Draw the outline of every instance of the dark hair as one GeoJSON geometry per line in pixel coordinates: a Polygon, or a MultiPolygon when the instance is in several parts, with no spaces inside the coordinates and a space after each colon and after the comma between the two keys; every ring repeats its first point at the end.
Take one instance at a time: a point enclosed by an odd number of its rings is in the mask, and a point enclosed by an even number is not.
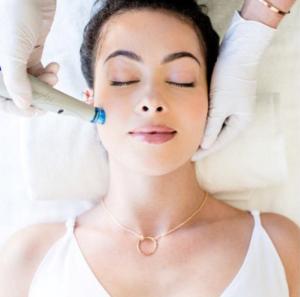
{"type": "Polygon", "coordinates": [[[167,11],[176,15],[192,25],[196,31],[200,42],[204,47],[206,63],[206,74],[208,86],[209,88],[213,69],[219,52],[219,36],[212,26],[210,19],[202,10],[205,6],[197,4],[196,0],[136,0],[132,1],[124,0],[97,0],[94,5],[95,12],[84,29],[83,40],[80,50],[81,69],[89,88],[94,88],[94,69],[98,45],[99,35],[103,26],[109,18],[116,14],[131,10],[147,8],[167,11]],[[99,9],[99,4],[101,5],[99,9]]]}

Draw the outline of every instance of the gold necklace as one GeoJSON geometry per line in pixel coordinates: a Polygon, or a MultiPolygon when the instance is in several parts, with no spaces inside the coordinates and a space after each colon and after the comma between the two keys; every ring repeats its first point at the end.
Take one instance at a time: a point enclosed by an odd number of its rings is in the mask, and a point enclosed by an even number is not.
{"type": "Polygon", "coordinates": [[[159,235],[155,237],[149,236],[145,236],[139,233],[138,233],[131,229],[121,224],[112,214],[107,208],[103,199],[102,198],[101,202],[104,208],[116,223],[122,228],[128,231],[139,238],[138,242],[137,243],[137,250],[142,254],[148,256],[152,255],[157,250],[158,246],[158,239],[169,234],[173,232],[185,224],[190,220],[202,209],[206,202],[208,197],[208,193],[206,192],[205,191],[205,196],[198,209],[189,217],[186,220],[167,232],[163,234],[159,235]],[[142,243],[146,241],[150,241],[153,245],[153,249],[149,252],[144,252],[141,248],[142,243]]]}

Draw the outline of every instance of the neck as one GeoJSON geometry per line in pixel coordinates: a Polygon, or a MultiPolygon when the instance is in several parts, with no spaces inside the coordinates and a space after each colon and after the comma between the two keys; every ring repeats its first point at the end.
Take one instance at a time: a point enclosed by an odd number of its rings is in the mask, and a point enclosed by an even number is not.
{"type": "MultiPolygon", "coordinates": [[[[123,225],[145,236],[155,236],[166,232],[180,224],[193,214],[200,206],[206,193],[199,186],[196,176],[194,163],[188,162],[176,170],[164,175],[156,176],[147,176],[140,173],[129,171],[128,168],[123,168],[113,160],[110,160],[110,181],[108,191],[104,198],[105,204],[108,209],[117,220],[123,225]]],[[[193,223],[197,217],[200,217],[205,207],[181,228],[188,228],[189,224],[193,223]]],[[[122,231],[118,225],[110,217],[109,219],[114,229],[118,232],[122,231]]]]}

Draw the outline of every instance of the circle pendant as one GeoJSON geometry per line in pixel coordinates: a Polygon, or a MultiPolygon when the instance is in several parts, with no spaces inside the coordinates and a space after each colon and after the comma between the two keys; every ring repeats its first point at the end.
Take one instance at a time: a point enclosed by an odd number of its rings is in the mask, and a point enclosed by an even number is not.
{"type": "Polygon", "coordinates": [[[152,237],[144,237],[140,239],[139,240],[137,244],[137,248],[140,253],[144,255],[149,256],[153,254],[157,250],[158,244],[156,239],[152,237]],[[152,249],[151,247],[152,245],[152,249]]]}

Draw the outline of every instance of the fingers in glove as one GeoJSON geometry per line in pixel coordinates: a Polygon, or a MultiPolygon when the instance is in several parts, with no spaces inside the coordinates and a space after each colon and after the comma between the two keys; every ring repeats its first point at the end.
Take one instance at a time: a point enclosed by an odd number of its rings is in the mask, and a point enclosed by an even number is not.
{"type": "Polygon", "coordinates": [[[56,74],[52,73],[44,73],[37,77],[40,79],[40,80],[44,82],[53,87],[54,86],[57,84],[58,80],[58,78],[56,74]]]}
{"type": "Polygon", "coordinates": [[[192,160],[193,161],[198,161],[211,154],[219,150],[238,136],[242,130],[243,130],[251,123],[252,119],[250,115],[232,115],[225,120],[224,125],[222,124],[224,127],[219,134],[217,139],[216,140],[210,148],[206,150],[202,149],[202,147],[193,155],[192,160]]]}
{"type": "Polygon", "coordinates": [[[53,87],[58,81],[57,73],[59,70],[59,64],[54,62],[49,64],[44,68],[41,63],[36,64],[28,69],[26,69],[26,65],[21,64],[13,65],[7,65],[3,67],[3,79],[8,91],[13,99],[13,101],[0,98],[1,111],[11,113],[18,116],[27,117],[36,117],[41,116],[46,114],[47,112],[41,109],[32,106],[32,90],[30,82],[27,73],[29,73],[37,77],[42,81],[53,87]],[[7,69],[10,71],[5,71],[7,69]]]}
{"type": "MultiPolygon", "coordinates": [[[[57,84],[58,80],[57,72],[59,71],[59,64],[54,62],[47,65],[44,70],[43,73],[38,76],[38,79],[46,83],[52,87],[53,87],[57,84]]],[[[34,108],[32,116],[39,117],[37,116],[41,116],[47,114],[47,112],[38,108],[34,108]]]]}
{"type": "Polygon", "coordinates": [[[43,115],[47,113],[46,112],[38,108],[33,107],[31,106],[27,109],[21,109],[17,107],[15,103],[11,100],[4,99],[3,97],[0,97],[0,112],[4,114],[10,114],[14,116],[18,116],[30,118],[31,117],[38,117],[43,115]]]}
{"type": "Polygon", "coordinates": [[[43,74],[45,70],[44,67],[40,61],[39,63],[35,65],[28,68],[27,71],[30,74],[36,77],[37,77],[42,74],[43,74]]]}
{"type": "Polygon", "coordinates": [[[39,63],[35,65],[28,68],[28,73],[37,77],[42,74],[46,72],[48,73],[48,72],[57,74],[57,73],[59,70],[60,65],[56,62],[52,62],[50,63],[45,67],[43,66],[41,62],[39,62],[39,63]]]}
{"type": "Polygon", "coordinates": [[[48,64],[45,68],[45,72],[49,73],[48,72],[52,73],[57,74],[60,68],[60,65],[56,62],[52,62],[48,64]]]}
{"type": "Polygon", "coordinates": [[[8,92],[13,100],[17,107],[21,109],[28,109],[32,102],[32,90],[30,82],[28,78],[26,66],[25,64],[13,62],[13,63],[1,65],[3,69],[3,80],[8,92]]]}
{"type": "Polygon", "coordinates": [[[50,63],[44,68],[41,63],[37,64],[37,65],[30,68],[28,70],[29,73],[37,77],[42,81],[53,87],[54,86],[56,85],[58,81],[58,77],[57,74],[59,70],[59,64],[55,62],[51,62],[53,63],[50,63]]]}
{"type": "Polygon", "coordinates": [[[209,115],[208,117],[206,126],[203,139],[201,144],[201,148],[204,149],[209,149],[210,146],[214,143],[218,136],[224,124],[225,118],[227,117],[223,116],[213,116],[209,115]]]}
{"type": "Polygon", "coordinates": [[[240,132],[245,125],[243,122],[244,119],[241,117],[236,115],[232,115],[226,119],[224,123],[224,127],[221,131],[218,137],[211,147],[210,151],[213,152],[218,150],[222,147],[231,142],[240,132]]]}
{"type": "Polygon", "coordinates": [[[36,64],[36,65],[29,68],[28,69],[28,73],[34,76],[38,77],[43,74],[46,73],[51,73],[56,75],[58,73],[60,66],[57,62],[51,62],[44,68],[42,64],[40,63],[36,64]]]}

